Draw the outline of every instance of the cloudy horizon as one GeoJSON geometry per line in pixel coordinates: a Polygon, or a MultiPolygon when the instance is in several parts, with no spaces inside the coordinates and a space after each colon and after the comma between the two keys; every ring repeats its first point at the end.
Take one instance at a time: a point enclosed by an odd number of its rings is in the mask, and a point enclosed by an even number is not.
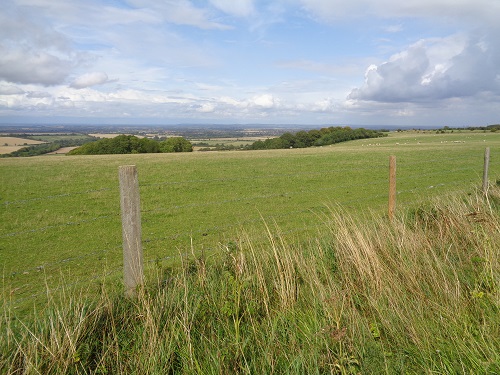
{"type": "Polygon", "coordinates": [[[408,0],[404,2],[392,0],[352,0],[348,3],[338,0],[208,0],[204,1],[178,0],[5,0],[0,13],[0,123],[43,122],[169,124],[187,123],[256,124],[342,124],[421,126],[465,126],[500,123],[500,28],[497,21],[500,15],[500,2],[496,0],[408,0]]]}

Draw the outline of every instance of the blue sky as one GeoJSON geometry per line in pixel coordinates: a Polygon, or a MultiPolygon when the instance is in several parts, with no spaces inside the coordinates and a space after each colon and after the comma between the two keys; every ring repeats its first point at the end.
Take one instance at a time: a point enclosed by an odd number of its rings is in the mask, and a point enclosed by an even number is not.
{"type": "Polygon", "coordinates": [[[500,122],[500,0],[349,0],[272,0],[3,0],[0,12],[0,124],[13,122],[166,124],[189,123],[225,124],[357,124],[361,125],[442,126],[486,125],[500,122]]]}

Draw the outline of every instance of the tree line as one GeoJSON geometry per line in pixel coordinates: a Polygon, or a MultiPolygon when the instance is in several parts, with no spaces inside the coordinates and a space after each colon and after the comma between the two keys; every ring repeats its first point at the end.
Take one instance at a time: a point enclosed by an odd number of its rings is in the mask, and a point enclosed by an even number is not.
{"type": "Polygon", "coordinates": [[[68,155],[91,155],[116,154],[158,153],[187,152],[193,152],[192,144],[183,137],[172,137],[160,142],[158,141],[146,138],[141,138],[131,135],[120,135],[113,138],[108,138],[85,144],[69,152],[68,155]]]}
{"type": "Polygon", "coordinates": [[[264,141],[256,141],[248,147],[253,150],[272,149],[301,148],[316,146],[324,146],[347,141],[359,139],[384,137],[388,135],[384,132],[360,128],[354,129],[347,127],[333,127],[323,128],[319,130],[301,131],[294,133],[287,132],[277,138],[271,138],[264,141]]]}

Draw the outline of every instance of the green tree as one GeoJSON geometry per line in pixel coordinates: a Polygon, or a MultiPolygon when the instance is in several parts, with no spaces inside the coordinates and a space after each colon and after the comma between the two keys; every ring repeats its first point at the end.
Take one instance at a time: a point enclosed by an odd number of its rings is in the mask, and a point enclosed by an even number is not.
{"type": "Polygon", "coordinates": [[[160,151],[165,153],[180,152],[193,152],[193,147],[191,142],[182,137],[172,137],[160,143],[160,151]]]}
{"type": "Polygon", "coordinates": [[[158,142],[145,138],[140,139],[140,138],[130,135],[120,135],[110,139],[104,139],[82,145],[82,146],[69,152],[68,155],[91,155],[114,154],[148,153],[156,153],[160,152],[160,147],[158,142]]]}
{"type": "Polygon", "coordinates": [[[270,149],[293,148],[301,148],[315,146],[324,146],[356,139],[383,137],[388,135],[379,131],[369,130],[361,128],[357,129],[353,129],[349,127],[329,127],[318,130],[300,131],[294,134],[287,132],[277,138],[273,138],[262,141],[258,141],[252,144],[249,148],[252,149],[270,149]]]}

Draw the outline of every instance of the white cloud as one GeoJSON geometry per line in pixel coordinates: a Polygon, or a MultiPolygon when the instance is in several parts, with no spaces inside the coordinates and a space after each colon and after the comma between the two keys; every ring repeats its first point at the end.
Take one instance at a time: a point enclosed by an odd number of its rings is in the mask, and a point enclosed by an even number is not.
{"type": "Polygon", "coordinates": [[[384,27],[383,30],[388,33],[398,33],[402,31],[403,29],[403,25],[401,24],[398,24],[394,25],[389,25],[384,27]]]}
{"type": "Polygon", "coordinates": [[[213,5],[224,12],[238,17],[247,17],[255,13],[255,9],[253,4],[253,0],[237,0],[239,1],[231,0],[209,0],[213,5]]]}
{"type": "Polygon", "coordinates": [[[80,89],[103,84],[110,82],[106,73],[100,72],[93,72],[91,73],[87,73],[80,76],[75,79],[69,86],[76,89],[80,89]]]}
{"type": "Polygon", "coordinates": [[[336,108],[337,110],[337,105],[335,100],[331,98],[326,98],[316,102],[311,106],[311,110],[313,111],[324,112],[333,112],[336,108]]]}
{"type": "Polygon", "coordinates": [[[256,96],[252,99],[252,103],[258,107],[260,107],[266,109],[270,109],[279,106],[280,102],[280,100],[276,98],[271,94],[262,94],[257,96],[256,96]]]}
{"type": "Polygon", "coordinates": [[[26,94],[27,99],[28,98],[38,99],[47,98],[52,98],[52,96],[51,94],[47,92],[37,91],[31,91],[26,94]]]}
{"type": "Polygon", "coordinates": [[[0,34],[2,38],[0,42],[0,78],[8,82],[24,84],[36,83],[46,86],[62,84],[71,71],[78,63],[78,57],[71,52],[69,40],[61,33],[50,27],[45,26],[41,21],[23,14],[19,10],[7,3],[0,13],[0,34]]]}
{"type": "Polygon", "coordinates": [[[280,0],[272,2],[249,0],[120,0],[4,0],[0,9],[0,113],[33,114],[110,118],[125,115],[133,118],[220,119],[307,122],[324,119],[355,121],[365,118],[372,122],[385,118],[397,119],[428,118],[428,113],[476,114],[497,112],[500,93],[500,44],[497,20],[500,15],[500,0],[379,0],[280,0]],[[114,81],[106,73],[120,79],[115,85],[104,85],[114,81]]]}
{"type": "Polygon", "coordinates": [[[221,103],[223,105],[234,107],[238,108],[243,109],[248,107],[248,103],[245,101],[240,101],[228,96],[224,96],[219,98],[218,99],[219,103],[221,103]]]}
{"type": "Polygon", "coordinates": [[[75,64],[71,61],[42,51],[35,51],[28,49],[7,49],[0,45],[0,79],[14,83],[20,83],[24,84],[33,83],[49,86],[63,83],[75,64]]]}
{"type": "Polygon", "coordinates": [[[1,86],[0,84],[0,95],[18,95],[23,94],[26,92],[20,88],[16,86],[10,85],[6,85],[2,84],[1,86]]]}
{"type": "Polygon", "coordinates": [[[213,103],[204,103],[195,110],[202,113],[212,113],[215,111],[215,107],[213,103]]]}
{"type": "Polygon", "coordinates": [[[79,1],[81,0],[9,0],[19,6],[23,6],[26,13],[47,17],[47,19],[55,19],[61,21],[66,25],[84,25],[97,27],[128,24],[141,22],[146,23],[160,23],[161,21],[157,14],[149,9],[143,7],[138,9],[121,7],[106,6],[97,0],[79,1]],[[34,14],[30,12],[37,12],[34,14]]]}
{"type": "Polygon", "coordinates": [[[395,102],[428,101],[457,97],[463,97],[479,95],[484,92],[491,92],[500,94],[500,83],[496,78],[500,73],[500,59],[499,44],[496,40],[490,41],[491,45],[482,38],[476,37],[465,38],[459,37],[451,37],[442,39],[422,40],[412,45],[406,50],[393,56],[383,64],[370,66],[366,71],[364,84],[359,88],[352,90],[348,98],[355,100],[366,100],[382,102],[395,102]]]}
{"type": "Polygon", "coordinates": [[[197,27],[203,29],[218,29],[223,30],[232,28],[227,25],[212,20],[210,15],[207,9],[195,7],[189,0],[165,0],[161,1],[153,0],[128,0],[128,3],[139,8],[147,8],[159,13],[165,21],[180,25],[185,25],[197,27]]]}

